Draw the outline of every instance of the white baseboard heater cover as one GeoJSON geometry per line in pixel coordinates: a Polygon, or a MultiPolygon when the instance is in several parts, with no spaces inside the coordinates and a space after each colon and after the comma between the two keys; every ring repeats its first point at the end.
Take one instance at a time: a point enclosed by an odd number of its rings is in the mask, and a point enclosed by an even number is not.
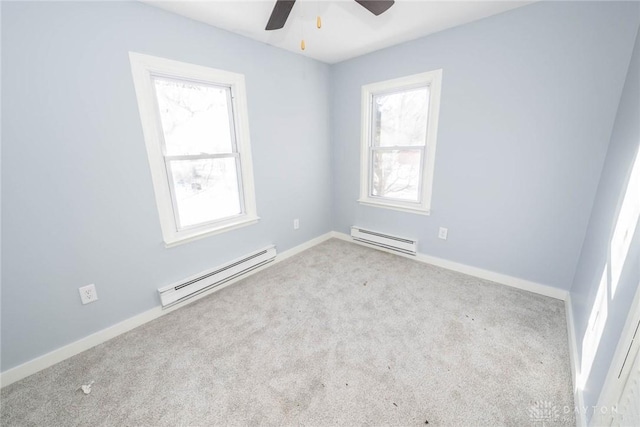
{"type": "Polygon", "coordinates": [[[256,251],[218,267],[190,277],[177,283],[163,287],[158,290],[163,308],[180,302],[231,280],[274,260],[276,256],[276,250],[275,246],[270,246],[262,250],[256,251]]]}
{"type": "Polygon", "coordinates": [[[390,235],[379,232],[364,229],[356,226],[351,226],[351,236],[354,240],[368,244],[411,255],[416,255],[417,251],[417,240],[390,235]]]}

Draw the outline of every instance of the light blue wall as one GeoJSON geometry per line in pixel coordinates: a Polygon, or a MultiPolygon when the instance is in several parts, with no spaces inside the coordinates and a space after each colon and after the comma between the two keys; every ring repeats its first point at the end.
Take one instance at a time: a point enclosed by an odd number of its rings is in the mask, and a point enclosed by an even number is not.
{"type": "Polygon", "coordinates": [[[157,288],[274,242],[283,251],[330,230],[329,66],[136,2],[19,2],[3,2],[2,21],[2,156],[2,371],[159,305],[157,288]],[[128,58],[129,50],[241,73],[246,76],[259,224],[168,249],[164,248],[128,58]],[[77,287],[95,282],[100,301],[82,307],[77,287]],[[300,218],[301,230],[293,231],[292,218],[300,218]]]}
{"type": "MultiPolygon", "coordinates": [[[[610,263],[610,243],[626,190],[633,163],[640,146],[640,34],[638,34],[617,114],[616,119],[582,251],[571,290],[572,303],[579,354],[582,359],[582,339],[585,333],[604,267],[610,263]]],[[[614,295],[610,276],[606,282],[608,298],[607,321],[590,373],[583,392],[585,405],[592,406],[597,404],[598,398],[629,311],[631,303],[640,283],[640,221],[639,221],[614,295]]],[[[636,16],[640,25],[640,12],[636,16]]]]}
{"type": "MultiPolygon", "coordinates": [[[[282,251],[332,229],[345,232],[352,223],[420,238],[420,252],[567,289],[571,285],[603,164],[638,23],[638,3],[538,3],[330,67],[136,2],[2,3],[2,265],[2,371],[159,305],[155,289],[272,242],[282,251]],[[127,53],[135,51],[246,74],[258,209],[260,224],[169,249],[163,247],[127,53]],[[437,68],[444,68],[442,105],[431,217],[358,206],[360,85],[437,68]],[[95,282],[101,300],[88,306],[80,305],[77,287],[95,282]],[[437,240],[437,226],[449,226],[449,240],[437,240]],[[292,230],[292,218],[301,218],[301,230],[292,230]]],[[[579,325],[593,296],[589,260],[597,260],[598,231],[593,214],[573,292],[579,325]]],[[[598,195],[617,184],[611,148],[598,195]]]]}
{"type": "Polygon", "coordinates": [[[419,239],[419,252],[569,290],[573,277],[621,91],[637,25],[637,3],[541,2],[332,66],[332,129],[334,196],[334,229],[346,233],[353,224],[419,239]],[[440,68],[444,71],[431,217],[359,205],[360,88],[364,84],[440,68]],[[448,241],[437,240],[438,226],[449,227],[448,241]]]}

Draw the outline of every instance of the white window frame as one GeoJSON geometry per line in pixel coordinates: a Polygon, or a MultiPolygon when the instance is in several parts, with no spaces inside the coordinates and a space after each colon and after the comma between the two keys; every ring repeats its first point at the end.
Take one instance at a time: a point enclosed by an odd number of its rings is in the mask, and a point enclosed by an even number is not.
{"type": "Polygon", "coordinates": [[[425,215],[430,215],[438,125],[442,75],[442,69],[431,71],[394,79],[369,84],[362,86],[361,97],[361,157],[360,180],[360,195],[358,202],[364,205],[384,208],[425,215]],[[419,183],[419,202],[404,201],[377,196],[373,196],[371,185],[373,146],[372,134],[373,124],[373,109],[372,104],[375,95],[397,92],[425,86],[429,86],[429,105],[425,146],[403,147],[397,148],[422,148],[421,179],[419,183]]]}
{"type": "Polygon", "coordinates": [[[151,173],[164,243],[168,247],[196,239],[254,224],[260,219],[257,215],[251,153],[245,80],[243,75],[226,71],[167,59],[133,52],[129,52],[133,78],[151,173]],[[230,218],[189,227],[178,229],[177,212],[171,193],[173,184],[165,164],[167,157],[164,152],[164,139],[153,82],[153,77],[180,79],[208,85],[223,86],[230,88],[234,128],[237,150],[237,164],[240,168],[239,181],[240,204],[243,210],[241,214],[230,218]]]}

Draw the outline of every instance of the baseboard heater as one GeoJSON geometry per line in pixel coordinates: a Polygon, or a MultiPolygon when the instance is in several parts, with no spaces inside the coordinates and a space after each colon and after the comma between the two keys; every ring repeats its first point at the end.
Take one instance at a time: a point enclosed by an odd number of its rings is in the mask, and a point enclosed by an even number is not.
{"type": "Polygon", "coordinates": [[[274,260],[276,256],[276,250],[275,246],[270,246],[266,248],[249,254],[218,267],[188,278],[180,282],[158,289],[160,296],[163,308],[167,307],[185,300],[245,274],[257,268],[274,260]]]}
{"type": "Polygon", "coordinates": [[[351,236],[354,240],[368,244],[411,255],[416,255],[417,251],[417,240],[409,239],[364,229],[359,227],[353,226],[351,229],[351,236]]]}

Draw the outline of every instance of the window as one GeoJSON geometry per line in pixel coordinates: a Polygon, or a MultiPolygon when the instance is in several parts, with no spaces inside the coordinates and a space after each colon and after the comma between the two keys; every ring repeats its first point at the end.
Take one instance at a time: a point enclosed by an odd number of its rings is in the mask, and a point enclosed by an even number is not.
{"type": "Polygon", "coordinates": [[[130,53],[132,71],[164,240],[168,246],[199,237],[228,230],[257,222],[250,147],[244,78],[243,75],[136,53],[130,53]]]}
{"type": "Polygon", "coordinates": [[[361,192],[359,202],[363,204],[428,215],[430,210],[430,203],[433,177],[442,69],[405,77],[362,86],[361,192]]]}

